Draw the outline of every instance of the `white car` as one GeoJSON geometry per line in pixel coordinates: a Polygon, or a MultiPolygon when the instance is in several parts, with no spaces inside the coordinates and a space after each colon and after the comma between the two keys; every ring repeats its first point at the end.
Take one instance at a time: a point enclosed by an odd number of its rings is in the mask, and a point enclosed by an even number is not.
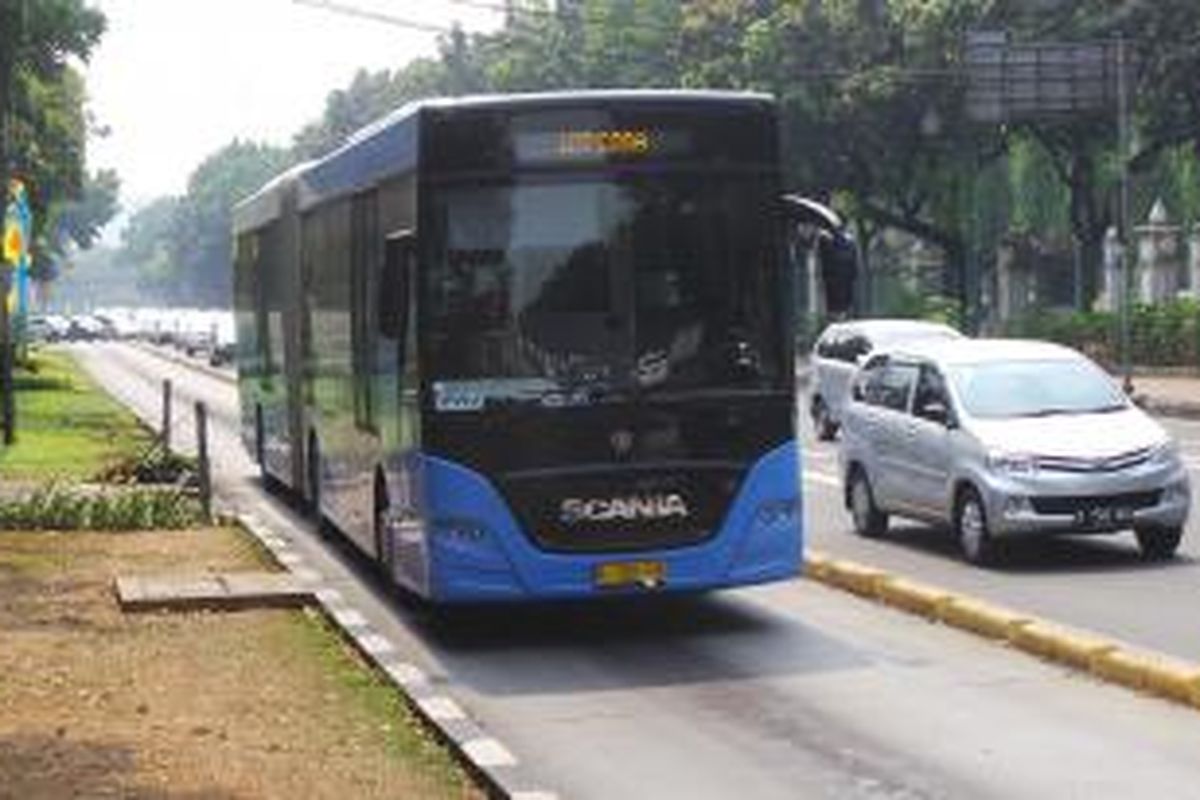
{"type": "Polygon", "coordinates": [[[872,352],[914,340],[933,339],[947,340],[966,338],[960,332],[945,324],[921,320],[899,319],[876,319],[842,322],[829,325],[818,339],[814,347],[811,359],[813,380],[810,401],[810,413],[818,439],[829,441],[834,438],[841,424],[842,412],[854,374],[872,352]]]}

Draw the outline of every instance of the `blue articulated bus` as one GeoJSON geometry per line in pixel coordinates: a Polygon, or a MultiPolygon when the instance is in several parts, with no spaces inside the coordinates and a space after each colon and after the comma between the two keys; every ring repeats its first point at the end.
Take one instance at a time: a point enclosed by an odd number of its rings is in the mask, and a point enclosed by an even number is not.
{"type": "Polygon", "coordinates": [[[695,591],[782,580],[798,573],[802,551],[791,314],[792,282],[784,244],[776,109],[771,97],[740,92],[606,91],[434,100],[409,105],[359,132],[337,151],[280,176],[235,208],[234,227],[239,380],[244,440],[269,480],[298,494],[398,584],[433,602],[462,603],[695,591]]]}

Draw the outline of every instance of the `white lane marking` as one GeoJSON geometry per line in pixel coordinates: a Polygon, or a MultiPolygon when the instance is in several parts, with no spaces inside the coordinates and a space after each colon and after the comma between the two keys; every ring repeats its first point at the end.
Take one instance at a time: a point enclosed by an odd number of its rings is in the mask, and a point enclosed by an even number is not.
{"type": "Polygon", "coordinates": [[[454,700],[445,696],[436,696],[416,700],[417,704],[429,718],[440,721],[466,719],[466,713],[454,700]]]}
{"type": "Polygon", "coordinates": [[[491,738],[480,738],[466,742],[462,747],[467,756],[477,765],[486,768],[504,766],[511,766],[517,763],[516,758],[496,740],[491,738]]]}
{"type": "Polygon", "coordinates": [[[316,592],[317,599],[326,607],[331,609],[335,606],[341,606],[345,604],[345,600],[341,592],[335,589],[323,589],[316,592]]]}
{"type": "Polygon", "coordinates": [[[367,626],[367,620],[360,612],[355,609],[348,607],[332,609],[331,614],[343,628],[361,628],[367,626]]]}
{"type": "Polygon", "coordinates": [[[376,633],[371,633],[360,636],[356,634],[356,639],[361,648],[373,656],[381,656],[391,654],[396,652],[396,647],[388,638],[376,633]]]}
{"type": "Polygon", "coordinates": [[[292,573],[296,579],[303,583],[310,584],[318,584],[322,583],[324,579],[321,573],[309,567],[300,567],[292,570],[292,573]]]}
{"type": "Polygon", "coordinates": [[[804,480],[819,484],[836,487],[841,487],[842,483],[837,476],[821,472],[808,470],[803,473],[804,480]]]}
{"type": "Polygon", "coordinates": [[[427,676],[420,668],[404,662],[386,661],[381,666],[396,682],[406,687],[416,684],[428,682],[427,676]]]}
{"type": "Polygon", "coordinates": [[[284,549],[280,552],[276,553],[277,558],[281,563],[290,568],[295,568],[304,564],[305,560],[302,556],[289,549],[284,549]]]}

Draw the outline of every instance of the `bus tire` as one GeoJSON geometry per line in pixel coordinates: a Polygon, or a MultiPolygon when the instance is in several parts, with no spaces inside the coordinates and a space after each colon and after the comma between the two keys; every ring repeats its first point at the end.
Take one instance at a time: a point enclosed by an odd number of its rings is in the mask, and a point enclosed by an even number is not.
{"type": "Polygon", "coordinates": [[[394,568],[394,545],[388,531],[388,519],[390,504],[385,480],[381,471],[377,471],[375,480],[373,521],[376,565],[383,574],[391,580],[394,568]]]}
{"type": "Polygon", "coordinates": [[[308,479],[307,496],[309,509],[320,525],[323,521],[323,516],[321,508],[321,459],[319,443],[315,435],[310,433],[308,442],[307,455],[307,475],[308,479]]]}

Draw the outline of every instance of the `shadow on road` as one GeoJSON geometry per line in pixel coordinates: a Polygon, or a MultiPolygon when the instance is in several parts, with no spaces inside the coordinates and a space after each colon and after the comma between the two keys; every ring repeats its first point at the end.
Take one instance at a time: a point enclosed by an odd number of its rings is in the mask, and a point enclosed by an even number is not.
{"type": "MultiPolygon", "coordinates": [[[[1095,535],[1063,536],[1010,540],[1003,542],[995,562],[988,570],[994,574],[1061,574],[1105,572],[1157,572],[1195,567],[1196,559],[1184,553],[1164,562],[1143,559],[1131,532],[1112,535],[1095,535]]],[[[960,549],[951,532],[945,529],[902,522],[894,525],[884,540],[887,544],[961,561],[960,549]]],[[[964,569],[972,569],[964,563],[964,569]]]]}
{"type": "Polygon", "coordinates": [[[816,673],[869,666],[869,655],[796,617],[773,611],[754,599],[757,592],[794,591],[786,586],[689,597],[656,597],[569,603],[428,610],[420,618],[425,640],[441,654],[455,678],[479,691],[502,694],[614,689],[634,689],[816,673]]]}

